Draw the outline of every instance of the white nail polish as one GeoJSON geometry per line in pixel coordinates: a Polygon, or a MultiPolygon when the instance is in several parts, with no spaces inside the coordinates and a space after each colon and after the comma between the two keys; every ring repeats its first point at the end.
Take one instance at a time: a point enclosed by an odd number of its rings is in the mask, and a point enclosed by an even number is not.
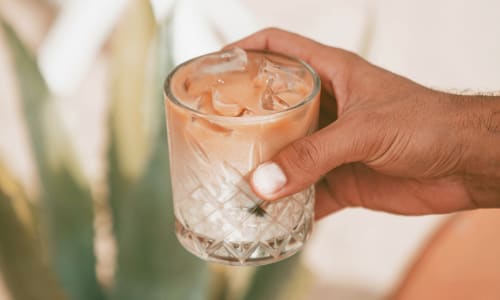
{"type": "Polygon", "coordinates": [[[275,193],[285,185],[287,181],[287,179],[284,173],[280,167],[276,163],[272,162],[267,162],[257,167],[252,176],[252,182],[255,189],[259,194],[264,195],[271,195],[275,193]]]}

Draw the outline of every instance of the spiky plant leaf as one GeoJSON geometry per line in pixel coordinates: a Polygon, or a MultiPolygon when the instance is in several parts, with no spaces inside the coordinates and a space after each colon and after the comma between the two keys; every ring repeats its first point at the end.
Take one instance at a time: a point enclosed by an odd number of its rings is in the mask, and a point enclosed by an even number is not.
{"type": "Polygon", "coordinates": [[[277,263],[265,266],[257,267],[245,295],[241,298],[244,300],[269,300],[267,299],[284,300],[301,299],[307,289],[307,283],[303,282],[307,279],[307,275],[304,269],[301,268],[300,261],[300,255],[296,255],[292,257],[277,263]]]}
{"type": "Polygon", "coordinates": [[[14,62],[22,99],[22,104],[39,177],[41,190],[39,198],[42,240],[46,242],[49,255],[49,260],[54,266],[60,281],[65,291],[71,299],[102,299],[102,293],[96,279],[93,240],[93,206],[89,188],[82,183],[78,166],[73,157],[69,140],[58,117],[51,108],[51,96],[37,66],[36,61],[16,35],[15,31],[5,23],[1,23],[6,36],[14,62]]]}
{"type": "Polygon", "coordinates": [[[25,218],[29,218],[30,222],[32,221],[31,210],[27,207],[29,202],[20,185],[16,183],[3,164],[0,164],[0,268],[10,293],[13,299],[28,299],[39,300],[48,299],[61,300],[66,299],[56,279],[54,271],[47,265],[42,253],[39,241],[34,235],[36,231],[31,228],[31,224],[27,224],[25,218]],[[19,203],[25,203],[21,207],[19,203]]]}
{"type": "Polygon", "coordinates": [[[158,299],[187,300],[205,299],[207,280],[207,269],[205,264],[186,252],[178,243],[175,238],[168,157],[162,100],[161,96],[162,82],[170,65],[166,65],[166,57],[163,31],[157,30],[149,5],[143,1],[133,1],[113,37],[112,48],[113,62],[113,101],[111,112],[112,130],[110,134],[109,169],[110,204],[112,209],[118,253],[115,287],[111,298],[122,300],[134,299],[154,300],[158,299]]]}

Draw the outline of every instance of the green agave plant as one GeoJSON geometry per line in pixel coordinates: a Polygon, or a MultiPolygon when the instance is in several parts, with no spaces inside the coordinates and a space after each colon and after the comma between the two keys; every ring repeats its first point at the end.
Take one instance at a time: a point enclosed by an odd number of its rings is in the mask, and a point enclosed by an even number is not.
{"type": "Polygon", "coordinates": [[[96,205],[88,184],[82,179],[80,163],[74,158],[70,136],[62,130],[57,115],[52,109],[53,99],[32,55],[18,38],[14,30],[2,20],[0,31],[4,31],[14,63],[22,97],[22,105],[41,187],[37,199],[30,199],[6,168],[0,164],[0,272],[13,299],[66,299],[89,300],[112,299],[247,300],[302,299],[307,288],[310,276],[300,264],[297,256],[269,266],[254,268],[241,268],[207,264],[185,251],[175,239],[162,94],[162,82],[173,65],[169,59],[169,20],[159,26],[155,22],[148,1],[132,1],[111,39],[111,106],[108,120],[107,193],[101,200],[109,205],[117,254],[113,283],[110,287],[101,285],[96,275],[95,238],[94,222],[96,205]]]}

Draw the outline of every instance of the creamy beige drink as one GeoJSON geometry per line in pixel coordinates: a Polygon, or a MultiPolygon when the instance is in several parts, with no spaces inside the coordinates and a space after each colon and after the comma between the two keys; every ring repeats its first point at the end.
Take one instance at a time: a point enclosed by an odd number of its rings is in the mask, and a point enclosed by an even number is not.
{"type": "Polygon", "coordinates": [[[312,132],[316,127],[319,104],[320,81],[312,69],[300,61],[274,54],[233,49],[228,51],[203,56],[183,64],[174,70],[168,78],[165,86],[167,123],[175,214],[177,222],[177,235],[182,244],[194,254],[207,260],[238,265],[270,263],[289,256],[300,249],[310,234],[313,217],[314,187],[273,203],[264,202],[252,192],[245,177],[259,164],[268,160],[287,144],[312,132]]]}

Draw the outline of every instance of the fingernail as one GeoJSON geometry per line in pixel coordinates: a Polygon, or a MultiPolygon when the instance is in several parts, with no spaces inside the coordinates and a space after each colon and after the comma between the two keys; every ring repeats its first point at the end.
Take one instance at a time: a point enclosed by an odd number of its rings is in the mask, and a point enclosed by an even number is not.
{"type": "Polygon", "coordinates": [[[275,193],[281,189],[286,183],[287,179],[284,173],[277,163],[272,162],[264,163],[257,167],[252,176],[252,181],[254,188],[259,194],[264,195],[271,195],[275,193]]]}

